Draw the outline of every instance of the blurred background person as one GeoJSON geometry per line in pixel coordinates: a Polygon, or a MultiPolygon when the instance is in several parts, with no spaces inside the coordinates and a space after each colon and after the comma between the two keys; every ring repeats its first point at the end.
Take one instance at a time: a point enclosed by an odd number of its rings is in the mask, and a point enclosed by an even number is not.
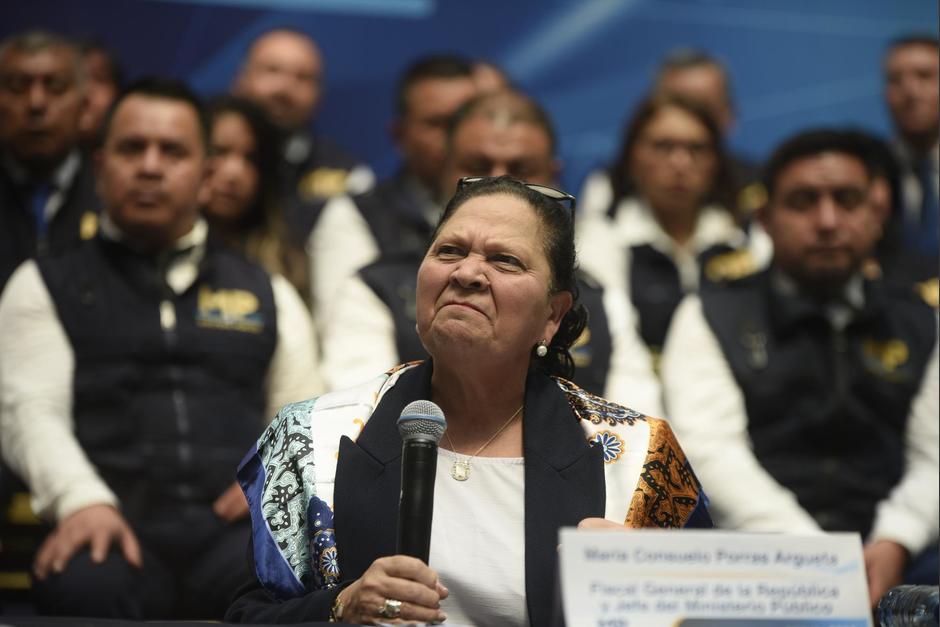
{"type": "MultiPolygon", "coordinates": [[[[428,357],[416,330],[415,296],[417,271],[423,255],[418,250],[385,255],[363,268],[337,291],[335,312],[326,325],[323,344],[323,373],[330,389],[349,387],[399,363],[428,357]]],[[[528,184],[553,185],[559,172],[554,131],[548,117],[538,104],[519,92],[505,90],[483,94],[464,104],[455,114],[448,127],[444,167],[439,185],[441,197],[455,189],[463,177],[499,176],[524,177],[528,184]]],[[[577,273],[580,299],[590,313],[585,329],[570,349],[576,368],[572,379],[586,390],[653,415],[662,414],[659,385],[653,373],[649,353],[636,333],[632,309],[620,289],[604,289],[584,272],[577,273]]]]}
{"type": "MultiPolygon", "coordinates": [[[[692,48],[679,48],[668,53],[659,66],[653,89],[654,93],[676,96],[701,103],[709,112],[720,128],[726,145],[729,137],[734,133],[736,122],[736,113],[731,77],[727,67],[716,57],[703,50],[692,48]]],[[[763,205],[766,195],[760,182],[760,166],[751,159],[727,150],[726,154],[732,194],[733,209],[746,215],[763,205]]]]}
{"type": "Polygon", "coordinates": [[[339,194],[364,192],[373,185],[374,175],[368,166],[311,128],[324,93],[325,63],[322,53],[310,36],[298,30],[287,28],[276,28],[263,33],[252,42],[232,87],[234,93],[254,101],[265,111],[282,132],[283,200],[289,225],[302,243],[315,224],[324,200],[339,194]]]}
{"type": "Polygon", "coordinates": [[[124,78],[122,66],[114,53],[96,40],[83,40],[78,45],[82,60],[85,85],[86,100],[85,107],[80,119],[80,143],[86,154],[90,154],[99,146],[101,126],[113,102],[121,90],[124,78]]]}
{"type": "Polygon", "coordinates": [[[336,198],[324,208],[322,218],[309,238],[308,249],[310,255],[314,317],[321,330],[329,318],[338,287],[358,270],[380,256],[400,252],[421,253],[441,211],[440,181],[445,154],[445,137],[448,121],[457,108],[478,92],[472,77],[473,67],[467,58],[451,55],[433,55],[415,60],[399,78],[396,91],[396,117],[392,124],[391,131],[402,162],[397,173],[366,194],[336,198]]]}
{"type": "Polygon", "coordinates": [[[589,394],[568,381],[574,365],[568,349],[583,331],[586,314],[578,299],[573,217],[564,192],[503,177],[464,180],[444,212],[417,277],[418,333],[431,358],[387,373],[352,388],[286,407],[238,470],[246,492],[252,494],[253,540],[251,579],[228,612],[227,620],[256,623],[322,620],[374,624],[390,619],[520,627],[551,624],[556,588],[558,528],[599,523],[616,529],[710,527],[707,500],[667,423],[589,394]],[[401,488],[402,441],[395,425],[403,409],[416,399],[432,399],[446,418],[446,431],[439,445],[429,560],[395,554],[395,520],[401,488]]]}
{"type": "Polygon", "coordinates": [[[611,170],[615,201],[607,213],[588,215],[579,223],[578,239],[582,265],[607,288],[625,290],[636,310],[639,333],[655,355],[662,348],[672,315],[685,293],[695,291],[703,281],[723,279],[748,270],[763,260],[748,250],[748,239],[729,206],[731,189],[720,129],[700,103],[671,96],[654,96],[641,103],[627,125],[618,158],[611,170]]]}
{"type": "Polygon", "coordinates": [[[484,59],[478,59],[472,62],[472,77],[477,87],[478,92],[483,93],[504,89],[512,87],[512,82],[504,70],[494,63],[484,59]]]}
{"type": "Polygon", "coordinates": [[[938,173],[938,138],[940,134],[940,55],[937,36],[924,34],[907,36],[897,39],[890,44],[884,60],[885,98],[895,129],[895,149],[902,167],[901,221],[904,241],[909,251],[931,257],[936,265],[938,258],[938,235],[940,228],[938,217],[938,188],[940,177],[938,173]]]}
{"type": "Polygon", "coordinates": [[[875,248],[872,256],[863,267],[863,272],[868,279],[880,279],[906,287],[913,286],[924,294],[935,293],[939,270],[937,257],[925,254],[909,246],[905,238],[904,212],[902,196],[903,177],[898,159],[891,145],[870,133],[854,130],[843,132],[847,138],[856,141],[859,153],[868,155],[866,160],[871,174],[871,183],[869,187],[869,201],[881,215],[886,216],[882,235],[875,248]]]}
{"type": "Polygon", "coordinates": [[[825,129],[801,133],[784,142],[769,160],[765,182],[771,199],[759,216],[775,247],[772,265],[766,270],[737,280],[707,285],[684,301],[675,316],[661,364],[668,414],[708,489],[717,524],[732,529],[781,532],[852,531],[862,535],[872,605],[901,579],[905,567],[918,562],[927,579],[913,582],[936,585],[938,521],[940,510],[940,438],[936,312],[910,287],[864,277],[863,269],[882,234],[886,208],[871,202],[870,187],[878,167],[856,133],[825,129]]]}
{"type": "Polygon", "coordinates": [[[248,100],[235,97],[220,97],[209,106],[211,128],[207,198],[202,207],[202,212],[215,233],[271,273],[284,276],[309,304],[308,262],[304,251],[289,233],[281,204],[278,161],[279,144],[277,131],[261,109],[248,100]]]}
{"type": "MultiPolygon", "coordinates": [[[[684,47],[672,50],[661,60],[654,78],[651,93],[664,96],[675,96],[681,99],[699,103],[709,114],[719,128],[725,143],[735,130],[736,114],[731,78],[727,66],[716,57],[703,50],[684,47]]],[[[726,150],[729,185],[729,207],[745,217],[762,205],[766,197],[760,182],[760,167],[752,159],[726,150]]],[[[591,174],[585,182],[582,191],[585,207],[585,215],[608,210],[613,200],[609,171],[598,171],[591,174]]]]}
{"type": "Polygon", "coordinates": [[[17,266],[40,251],[62,248],[94,235],[97,225],[98,206],[91,167],[79,150],[80,128],[85,89],[79,52],[71,41],[48,31],[29,31],[14,35],[0,42],[0,290],[17,266]]]}
{"type": "Polygon", "coordinates": [[[246,501],[231,472],[279,406],[321,392],[309,315],[291,285],[210,237],[198,210],[205,183],[209,130],[202,104],[184,84],[152,78],[133,84],[120,96],[106,124],[96,180],[106,210],[97,236],[69,249],[22,263],[0,298],[0,438],[3,457],[28,485],[33,510],[53,527],[35,556],[33,588],[38,609],[43,614],[134,618],[220,618],[244,573],[243,552],[250,533],[246,501]]]}

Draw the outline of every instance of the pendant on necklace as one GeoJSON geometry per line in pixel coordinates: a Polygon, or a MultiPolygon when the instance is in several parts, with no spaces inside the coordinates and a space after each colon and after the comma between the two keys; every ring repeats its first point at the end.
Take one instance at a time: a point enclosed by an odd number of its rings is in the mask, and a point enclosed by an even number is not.
{"type": "Polygon", "coordinates": [[[469,477],[470,469],[470,465],[468,460],[455,459],[450,470],[450,473],[453,478],[458,481],[466,481],[469,477]]]}

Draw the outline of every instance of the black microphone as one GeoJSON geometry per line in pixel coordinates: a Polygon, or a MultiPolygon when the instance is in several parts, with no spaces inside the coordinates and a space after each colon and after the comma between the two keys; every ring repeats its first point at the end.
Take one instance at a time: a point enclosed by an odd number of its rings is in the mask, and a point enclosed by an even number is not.
{"type": "Polygon", "coordinates": [[[429,557],[438,443],[447,427],[442,410],[432,402],[424,400],[411,402],[403,409],[397,424],[403,443],[401,489],[398,524],[398,538],[397,553],[419,558],[427,564],[429,557]]]}

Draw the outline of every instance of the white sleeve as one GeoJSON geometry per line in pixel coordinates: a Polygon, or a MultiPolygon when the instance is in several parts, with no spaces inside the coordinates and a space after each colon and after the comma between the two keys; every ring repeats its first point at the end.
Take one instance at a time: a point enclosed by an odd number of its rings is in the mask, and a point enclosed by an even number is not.
{"type": "Polygon", "coordinates": [[[613,190],[609,174],[605,169],[591,171],[586,178],[578,196],[577,214],[579,218],[590,218],[605,215],[613,200],[613,190]]]}
{"type": "Polygon", "coordinates": [[[288,403],[304,400],[323,393],[324,386],[317,362],[317,343],[310,314],[296,290],[285,278],[279,275],[272,275],[271,281],[277,316],[277,342],[269,367],[266,379],[267,403],[265,418],[268,422],[274,417],[278,409],[288,403]]]}
{"type": "Polygon", "coordinates": [[[886,499],[878,505],[870,540],[886,539],[894,541],[905,547],[912,555],[916,555],[938,537],[938,527],[940,521],[940,426],[938,399],[940,395],[940,370],[938,366],[938,346],[935,345],[918,393],[912,403],[905,438],[905,470],[901,479],[886,499]]]}
{"type": "Polygon", "coordinates": [[[744,399],[716,338],[704,317],[699,297],[691,294],[683,300],[673,318],[662,357],[661,367],[667,415],[709,498],[711,511],[718,525],[731,529],[798,533],[820,531],[815,521],[798,503],[795,495],[777,482],[761,465],[753,453],[747,428],[748,419],[744,399]]]}
{"type": "Polygon", "coordinates": [[[326,327],[323,345],[323,370],[327,385],[330,390],[347,388],[369,380],[399,363],[393,318],[387,306],[357,274],[348,279],[339,290],[334,315],[326,327]]]}
{"type": "Polygon", "coordinates": [[[650,416],[663,417],[662,392],[659,380],[653,370],[652,358],[648,349],[641,339],[636,329],[635,313],[631,304],[622,290],[607,288],[604,292],[603,302],[611,338],[611,349],[610,366],[605,386],[604,397],[650,416]]]}
{"type": "Polygon", "coordinates": [[[117,498],[101,478],[81,447],[73,431],[72,403],[74,355],[65,332],[57,316],[53,302],[34,261],[27,261],[12,275],[0,300],[0,445],[4,459],[30,488],[32,508],[43,518],[53,523],[82,508],[96,504],[118,505],[117,498]]]}
{"type": "Polygon", "coordinates": [[[327,202],[308,240],[307,249],[311,266],[311,282],[312,308],[315,322],[322,339],[339,288],[347,278],[355,274],[359,269],[375,260],[379,255],[379,250],[367,223],[350,196],[338,196],[327,202]]]}
{"type": "Polygon", "coordinates": [[[577,224],[575,232],[578,259],[580,266],[606,289],[613,289],[627,292],[627,249],[616,235],[614,223],[605,215],[587,216],[577,224]]]}

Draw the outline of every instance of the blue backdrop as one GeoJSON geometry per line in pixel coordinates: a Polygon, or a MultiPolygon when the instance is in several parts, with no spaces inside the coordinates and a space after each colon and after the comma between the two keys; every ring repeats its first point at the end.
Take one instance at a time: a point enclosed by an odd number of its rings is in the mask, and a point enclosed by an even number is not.
{"type": "Polygon", "coordinates": [[[440,51],[455,51],[497,62],[553,115],[559,133],[565,186],[575,192],[587,171],[609,159],[618,143],[624,120],[647,87],[659,57],[678,44],[703,47],[727,62],[732,72],[739,116],[730,144],[739,151],[761,159],[780,140],[798,129],[821,124],[855,124],[886,135],[890,127],[881,97],[880,62],[887,41],[908,31],[937,32],[937,0],[164,0],[9,0],[0,7],[0,36],[30,27],[45,27],[72,35],[97,37],[121,55],[130,76],[158,73],[185,78],[207,96],[226,89],[250,39],[269,27],[288,25],[308,31],[320,44],[327,62],[327,95],[316,126],[370,162],[380,175],[390,174],[398,160],[386,130],[392,114],[393,87],[400,71],[417,55],[440,51]]]}

